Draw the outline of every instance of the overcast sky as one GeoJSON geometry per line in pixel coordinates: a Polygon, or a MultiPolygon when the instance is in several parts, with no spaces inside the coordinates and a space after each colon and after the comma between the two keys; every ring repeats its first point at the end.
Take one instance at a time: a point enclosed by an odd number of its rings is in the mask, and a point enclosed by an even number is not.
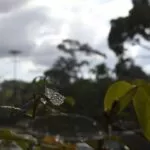
{"type": "MultiPolygon", "coordinates": [[[[12,70],[13,64],[13,60],[9,52],[10,50],[14,49],[19,50],[22,52],[18,59],[18,79],[30,80],[34,77],[41,74],[45,69],[49,68],[59,55],[56,45],[61,42],[62,39],[69,38],[75,39],[84,42],[90,43],[93,47],[98,49],[108,54],[108,60],[105,60],[107,64],[112,68],[115,62],[115,57],[113,53],[108,49],[107,42],[107,37],[109,32],[110,26],[109,21],[114,18],[121,16],[126,16],[130,8],[131,10],[132,5],[130,0],[0,0],[0,71],[0,79],[8,79],[13,78],[13,74],[12,70]]],[[[135,56],[140,52],[139,48],[134,47],[135,50],[130,52],[131,56],[135,56]]],[[[94,61],[105,61],[101,58],[94,57],[96,58],[90,58],[94,61]]],[[[148,71],[148,60],[143,62],[148,71]]],[[[141,63],[140,60],[136,63],[141,63]]]]}

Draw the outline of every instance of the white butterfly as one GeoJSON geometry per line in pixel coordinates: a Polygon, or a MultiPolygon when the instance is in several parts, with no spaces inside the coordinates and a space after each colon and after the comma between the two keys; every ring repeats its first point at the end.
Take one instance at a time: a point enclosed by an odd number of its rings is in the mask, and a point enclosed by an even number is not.
{"type": "Polygon", "coordinates": [[[47,88],[45,90],[45,95],[52,103],[53,104],[57,106],[59,106],[63,104],[64,102],[65,97],[59,93],[51,89],[47,88]]]}

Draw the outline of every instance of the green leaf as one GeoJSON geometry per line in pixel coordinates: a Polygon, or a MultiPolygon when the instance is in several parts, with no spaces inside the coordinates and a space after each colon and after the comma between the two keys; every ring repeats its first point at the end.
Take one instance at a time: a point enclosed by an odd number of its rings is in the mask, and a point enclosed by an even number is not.
{"type": "Polygon", "coordinates": [[[65,98],[65,103],[70,104],[68,105],[74,106],[75,105],[75,101],[71,96],[70,98],[69,96],[65,98]]]}
{"type": "Polygon", "coordinates": [[[112,108],[112,106],[115,101],[119,101],[120,98],[125,95],[128,91],[132,89],[133,87],[130,83],[123,81],[119,81],[115,83],[110,86],[106,94],[104,101],[104,108],[106,112],[107,110],[107,112],[111,110],[112,108]]]}
{"type": "Polygon", "coordinates": [[[146,93],[150,96],[150,86],[149,82],[148,82],[145,80],[138,79],[134,81],[133,84],[139,87],[143,87],[146,93]]]}
{"type": "Polygon", "coordinates": [[[119,100],[119,108],[118,113],[122,112],[128,105],[131,101],[132,99],[133,101],[133,97],[134,97],[136,93],[138,88],[136,87],[131,88],[125,95],[123,95],[119,100]]]}
{"type": "Polygon", "coordinates": [[[33,149],[36,150],[40,150],[42,149],[38,146],[37,146],[33,149]]]}
{"type": "Polygon", "coordinates": [[[133,81],[132,84],[138,86],[142,86],[148,83],[144,80],[140,79],[137,79],[133,81]]]}
{"type": "Polygon", "coordinates": [[[23,134],[18,134],[10,130],[6,129],[0,129],[0,139],[14,141],[22,141],[32,143],[37,143],[37,140],[31,136],[23,134]]]}
{"type": "Polygon", "coordinates": [[[33,115],[33,109],[29,109],[26,113],[27,116],[32,117],[33,115]]]}
{"type": "Polygon", "coordinates": [[[30,145],[26,142],[22,141],[16,141],[16,144],[21,148],[23,149],[21,150],[27,150],[29,146],[30,145]]]}
{"type": "Polygon", "coordinates": [[[134,98],[133,103],[135,111],[137,115],[138,120],[142,129],[143,129],[144,134],[147,139],[150,140],[150,97],[143,87],[139,87],[134,98]]]}

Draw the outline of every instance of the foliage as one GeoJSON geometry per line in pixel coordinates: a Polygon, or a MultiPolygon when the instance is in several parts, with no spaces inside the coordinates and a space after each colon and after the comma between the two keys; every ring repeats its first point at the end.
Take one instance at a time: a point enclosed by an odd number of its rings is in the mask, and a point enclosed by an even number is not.
{"type": "Polygon", "coordinates": [[[93,54],[101,56],[105,58],[106,58],[106,55],[103,53],[99,51],[94,49],[88,44],[87,43],[83,44],[76,40],[70,39],[66,39],[62,41],[63,42],[58,45],[58,49],[72,56],[73,57],[75,57],[75,55],[77,52],[84,53],[87,55],[89,55],[93,54]]]}
{"type": "Polygon", "coordinates": [[[142,38],[147,41],[149,41],[150,39],[150,35],[148,31],[149,31],[150,27],[150,8],[149,1],[147,0],[132,0],[133,2],[133,8],[129,11],[129,15],[125,17],[120,17],[116,19],[112,19],[111,22],[111,27],[110,32],[108,38],[108,42],[109,46],[114,52],[117,56],[121,56],[125,53],[126,49],[124,46],[124,42],[128,41],[129,42],[133,45],[137,44],[138,45],[143,47],[146,48],[146,46],[143,46],[140,40],[142,38]],[[141,38],[137,38],[136,34],[137,35],[140,35],[141,38]]]}
{"type": "MultiPolygon", "coordinates": [[[[95,120],[89,117],[79,115],[75,114],[76,115],[65,113],[61,113],[66,110],[62,108],[64,104],[60,106],[63,102],[69,106],[72,107],[77,103],[73,98],[69,96],[65,98],[65,97],[60,94],[56,91],[48,88],[49,83],[45,77],[38,77],[33,80],[32,85],[32,96],[30,100],[19,108],[10,106],[0,106],[0,110],[3,114],[0,118],[2,122],[0,124],[0,139],[4,141],[2,145],[2,142],[0,145],[4,147],[12,147],[11,141],[14,141],[16,145],[20,146],[23,150],[32,149],[61,149],[72,150],[76,148],[76,144],[74,142],[66,143],[57,135],[63,133],[64,137],[67,136],[66,129],[74,133],[74,137],[76,136],[77,140],[81,140],[84,141],[89,138],[95,138],[93,137],[86,137],[86,133],[96,134],[96,138],[100,127],[97,128],[97,124],[94,124],[95,120]],[[83,132],[83,139],[79,136],[83,132]],[[64,120],[65,124],[60,125],[64,120]],[[79,135],[77,133],[80,131],[79,135]],[[58,105],[59,102],[59,107],[58,105]]],[[[68,137],[68,140],[71,140],[73,138],[68,137]]],[[[72,135],[69,132],[68,135],[72,135]]]]}
{"type": "Polygon", "coordinates": [[[104,104],[105,111],[110,111],[112,108],[114,101],[119,101],[119,99],[129,91],[132,87],[132,85],[124,81],[119,81],[121,82],[117,82],[113,84],[114,85],[110,87],[107,92],[105,97],[104,104]]]}
{"type": "MultiPolygon", "coordinates": [[[[144,136],[149,140],[150,140],[150,125],[149,120],[150,120],[149,116],[150,98],[150,84],[143,80],[136,80],[136,81],[132,83],[133,84],[124,81],[120,81],[113,84],[109,88],[105,97],[105,102],[104,107],[105,105],[105,110],[107,113],[111,112],[116,113],[116,115],[121,111],[125,109],[129,104],[130,102],[133,103],[134,109],[136,113],[137,117],[138,120],[143,132],[144,136]]],[[[111,113],[110,115],[112,115],[111,113]]]]}
{"type": "MultiPolygon", "coordinates": [[[[0,110],[1,114],[0,119],[1,119],[0,128],[0,139],[4,141],[3,144],[1,142],[1,146],[9,147],[9,141],[15,141],[16,144],[24,150],[31,149],[33,149],[34,146],[38,145],[39,142],[43,142],[41,144],[41,148],[43,147],[46,149],[52,149],[53,145],[52,141],[50,139],[48,145],[45,143],[44,145],[45,139],[44,141],[40,139],[33,134],[32,133],[29,129],[31,128],[32,121],[36,120],[37,115],[38,116],[42,116],[51,113],[50,109],[58,113],[60,112],[60,108],[58,108],[58,105],[60,105],[64,102],[71,106],[73,106],[75,102],[72,97],[68,97],[66,98],[57,92],[47,88],[47,84],[49,84],[46,79],[47,78],[41,77],[33,79],[32,88],[33,90],[31,95],[32,95],[31,99],[25,104],[20,108],[9,106],[0,106],[0,110]],[[43,113],[44,110],[44,115],[43,113]]],[[[59,147],[64,145],[60,143],[60,146],[56,142],[54,147],[59,147]]],[[[42,139],[45,138],[43,135],[42,139]]],[[[70,147],[66,145],[65,147],[70,147]]],[[[10,146],[12,147],[11,143],[10,146]]]]}

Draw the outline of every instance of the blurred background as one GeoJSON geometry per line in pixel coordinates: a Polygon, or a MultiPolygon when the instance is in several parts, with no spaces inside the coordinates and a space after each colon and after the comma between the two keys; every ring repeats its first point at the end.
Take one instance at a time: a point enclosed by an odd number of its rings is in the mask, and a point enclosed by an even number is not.
{"type": "MultiPolygon", "coordinates": [[[[8,105],[21,106],[29,99],[32,93],[32,80],[36,77],[41,75],[47,77],[54,85],[59,92],[65,96],[69,96],[75,100],[74,108],[66,106],[68,112],[79,113],[99,120],[103,110],[103,101],[106,91],[111,84],[117,80],[126,80],[130,82],[134,79],[150,79],[150,71],[149,56],[150,46],[149,42],[150,38],[150,11],[149,0],[54,0],[0,0],[0,84],[0,105],[8,105]]],[[[134,112],[133,115],[127,115],[129,120],[134,118],[134,112]]],[[[132,105],[127,111],[131,112],[132,105]]]]}
{"type": "Polygon", "coordinates": [[[103,99],[106,91],[109,85],[116,80],[120,79],[131,80],[137,78],[149,79],[150,66],[149,63],[149,55],[150,45],[148,44],[150,31],[149,27],[150,21],[149,15],[150,11],[149,6],[149,1],[143,0],[60,0],[53,1],[49,0],[0,0],[0,75],[1,88],[0,95],[1,98],[0,104],[15,105],[21,105],[26,99],[31,90],[31,82],[35,77],[43,75],[53,82],[57,88],[63,95],[72,97],[75,99],[76,103],[74,111],[94,116],[100,115],[101,111],[103,108],[103,99]]]}
{"type": "MultiPolygon", "coordinates": [[[[0,0],[0,105],[8,105],[20,107],[27,102],[33,93],[32,81],[35,77],[42,76],[46,77],[61,94],[75,100],[73,107],[64,104],[65,111],[71,113],[76,113],[90,117],[102,123],[103,117],[103,107],[104,97],[109,86],[114,82],[118,80],[126,80],[130,82],[134,79],[141,79],[150,80],[150,31],[150,0],[54,0],[0,0]]],[[[134,129],[138,128],[136,122],[136,118],[131,105],[121,115],[121,120],[128,120],[127,124],[119,122],[115,127],[119,130],[119,126],[122,128],[127,128],[134,129]]],[[[136,139],[135,146],[138,142],[137,141],[142,139],[136,139]]]]}

